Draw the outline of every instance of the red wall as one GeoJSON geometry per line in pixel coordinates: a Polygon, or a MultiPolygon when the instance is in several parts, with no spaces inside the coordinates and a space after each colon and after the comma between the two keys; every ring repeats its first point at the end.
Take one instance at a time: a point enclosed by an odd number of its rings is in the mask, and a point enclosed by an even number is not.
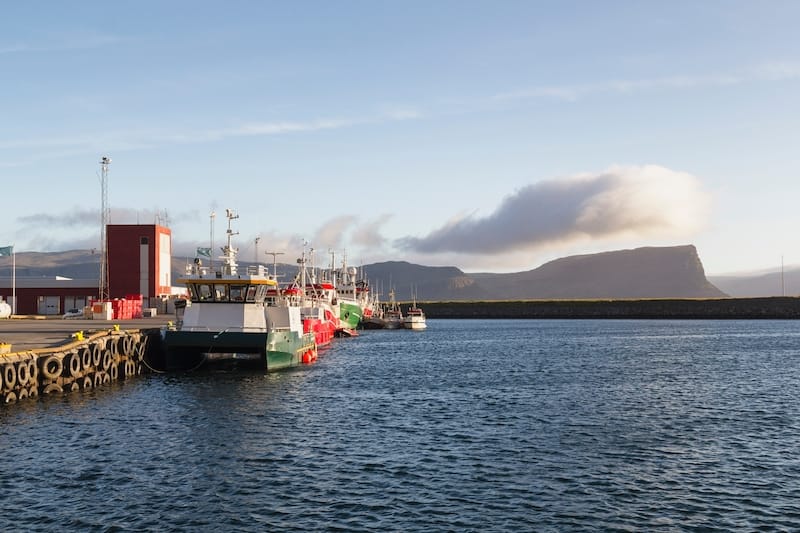
{"type": "MultiPolygon", "coordinates": [[[[123,298],[128,295],[142,293],[140,281],[140,257],[142,242],[146,238],[148,253],[145,267],[148,279],[147,292],[142,295],[147,298],[169,293],[169,286],[163,286],[158,283],[161,274],[158,268],[158,260],[160,249],[160,234],[172,235],[169,229],[158,225],[107,225],[107,238],[109,282],[109,298],[123,298]]],[[[171,250],[165,252],[171,255],[171,250]]]]}

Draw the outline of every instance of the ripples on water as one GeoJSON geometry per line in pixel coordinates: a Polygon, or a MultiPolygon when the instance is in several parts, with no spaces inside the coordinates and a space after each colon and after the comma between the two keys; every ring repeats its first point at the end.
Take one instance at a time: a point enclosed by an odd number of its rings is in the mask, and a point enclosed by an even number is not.
{"type": "Polygon", "coordinates": [[[357,338],[337,340],[313,366],[269,375],[228,371],[151,376],[97,390],[0,408],[0,530],[160,531],[263,530],[451,530],[455,531],[616,529],[637,531],[800,529],[800,327],[797,322],[749,321],[487,321],[430,320],[427,332],[367,331],[357,338]]]}

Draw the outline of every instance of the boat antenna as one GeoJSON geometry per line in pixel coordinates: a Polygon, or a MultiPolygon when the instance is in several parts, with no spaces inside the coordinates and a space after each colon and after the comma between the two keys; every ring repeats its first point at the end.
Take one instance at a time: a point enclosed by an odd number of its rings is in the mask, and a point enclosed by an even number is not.
{"type": "Polygon", "coordinates": [[[236,266],[235,257],[238,250],[232,247],[232,237],[240,233],[232,231],[232,220],[240,218],[232,209],[226,209],[226,216],[228,220],[228,227],[226,232],[227,238],[227,243],[223,250],[223,259],[228,270],[227,273],[232,275],[236,273],[236,266]]]}
{"type": "Polygon", "coordinates": [[[277,267],[276,258],[278,255],[282,255],[285,253],[283,252],[272,251],[268,251],[264,253],[267,255],[272,255],[273,259],[273,276],[277,281],[277,267]]]}
{"type": "Polygon", "coordinates": [[[212,210],[210,214],[210,247],[209,264],[209,268],[213,270],[214,241],[214,223],[216,215],[215,211],[212,210]]]}

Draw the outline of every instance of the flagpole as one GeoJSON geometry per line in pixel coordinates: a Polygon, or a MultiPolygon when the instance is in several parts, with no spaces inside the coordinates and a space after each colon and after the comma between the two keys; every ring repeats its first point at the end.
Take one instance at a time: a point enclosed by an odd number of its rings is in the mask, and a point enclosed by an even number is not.
{"type": "Polygon", "coordinates": [[[15,251],[15,247],[12,246],[12,297],[13,301],[12,310],[12,315],[16,315],[17,307],[17,303],[15,282],[16,278],[15,273],[16,269],[15,262],[15,257],[16,253],[15,251]]]}

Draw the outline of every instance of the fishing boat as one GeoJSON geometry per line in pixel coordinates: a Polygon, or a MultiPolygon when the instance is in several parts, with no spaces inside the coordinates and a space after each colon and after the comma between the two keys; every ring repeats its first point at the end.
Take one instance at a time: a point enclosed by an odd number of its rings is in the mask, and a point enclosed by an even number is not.
{"type": "Polygon", "coordinates": [[[228,220],[227,245],[222,249],[221,264],[217,270],[203,265],[199,258],[187,267],[186,276],[178,281],[186,285],[189,297],[182,319],[176,327],[165,330],[163,338],[168,369],[188,369],[223,361],[233,361],[253,364],[270,371],[312,363],[317,357],[317,347],[313,333],[304,333],[300,307],[295,300],[277,291],[277,281],[263,265],[253,265],[241,272],[236,261],[237,250],[232,245],[233,230],[230,223],[239,216],[230,210],[226,210],[228,220]]]}
{"type": "Polygon", "coordinates": [[[395,298],[395,292],[392,288],[389,293],[390,300],[388,305],[384,311],[383,315],[384,327],[386,329],[397,329],[404,328],[404,318],[400,307],[395,298]]]}
{"type": "Polygon", "coordinates": [[[313,247],[310,252],[312,268],[308,271],[305,249],[302,256],[298,261],[300,268],[291,288],[303,296],[300,302],[303,328],[306,333],[310,332],[314,333],[317,346],[322,347],[330,344],[340,326],[339,312],[335,289],[331,281],[324,276],[318,281],[313,263],[313,247]]]}
{"type": "Polygon", "coordinates": [[[360,293],[364,291],[359,285],[356,278],[357,270],[355,267],[348,267],[345,258],[342,263],[341,268],[335,269],[332,260],[331,273],[336,292],[336,302],[338,303],[340,311],[340,328],[336,335],[345,336],[356,335],[355,331],[358,327],[361,321],[363,314],[363,310],[362,305],[359,299],[360,293]]]}
{"type": "Polygon", "coordinates": [[[412,305],[408,308],[406,313],[402,320],[403,327],[406,329],[417,330],[423,330],[427,328],[425,315],[422,309],[417,306],[416,301],[416,296],[413,296],[412,301],[412,305]]]}

